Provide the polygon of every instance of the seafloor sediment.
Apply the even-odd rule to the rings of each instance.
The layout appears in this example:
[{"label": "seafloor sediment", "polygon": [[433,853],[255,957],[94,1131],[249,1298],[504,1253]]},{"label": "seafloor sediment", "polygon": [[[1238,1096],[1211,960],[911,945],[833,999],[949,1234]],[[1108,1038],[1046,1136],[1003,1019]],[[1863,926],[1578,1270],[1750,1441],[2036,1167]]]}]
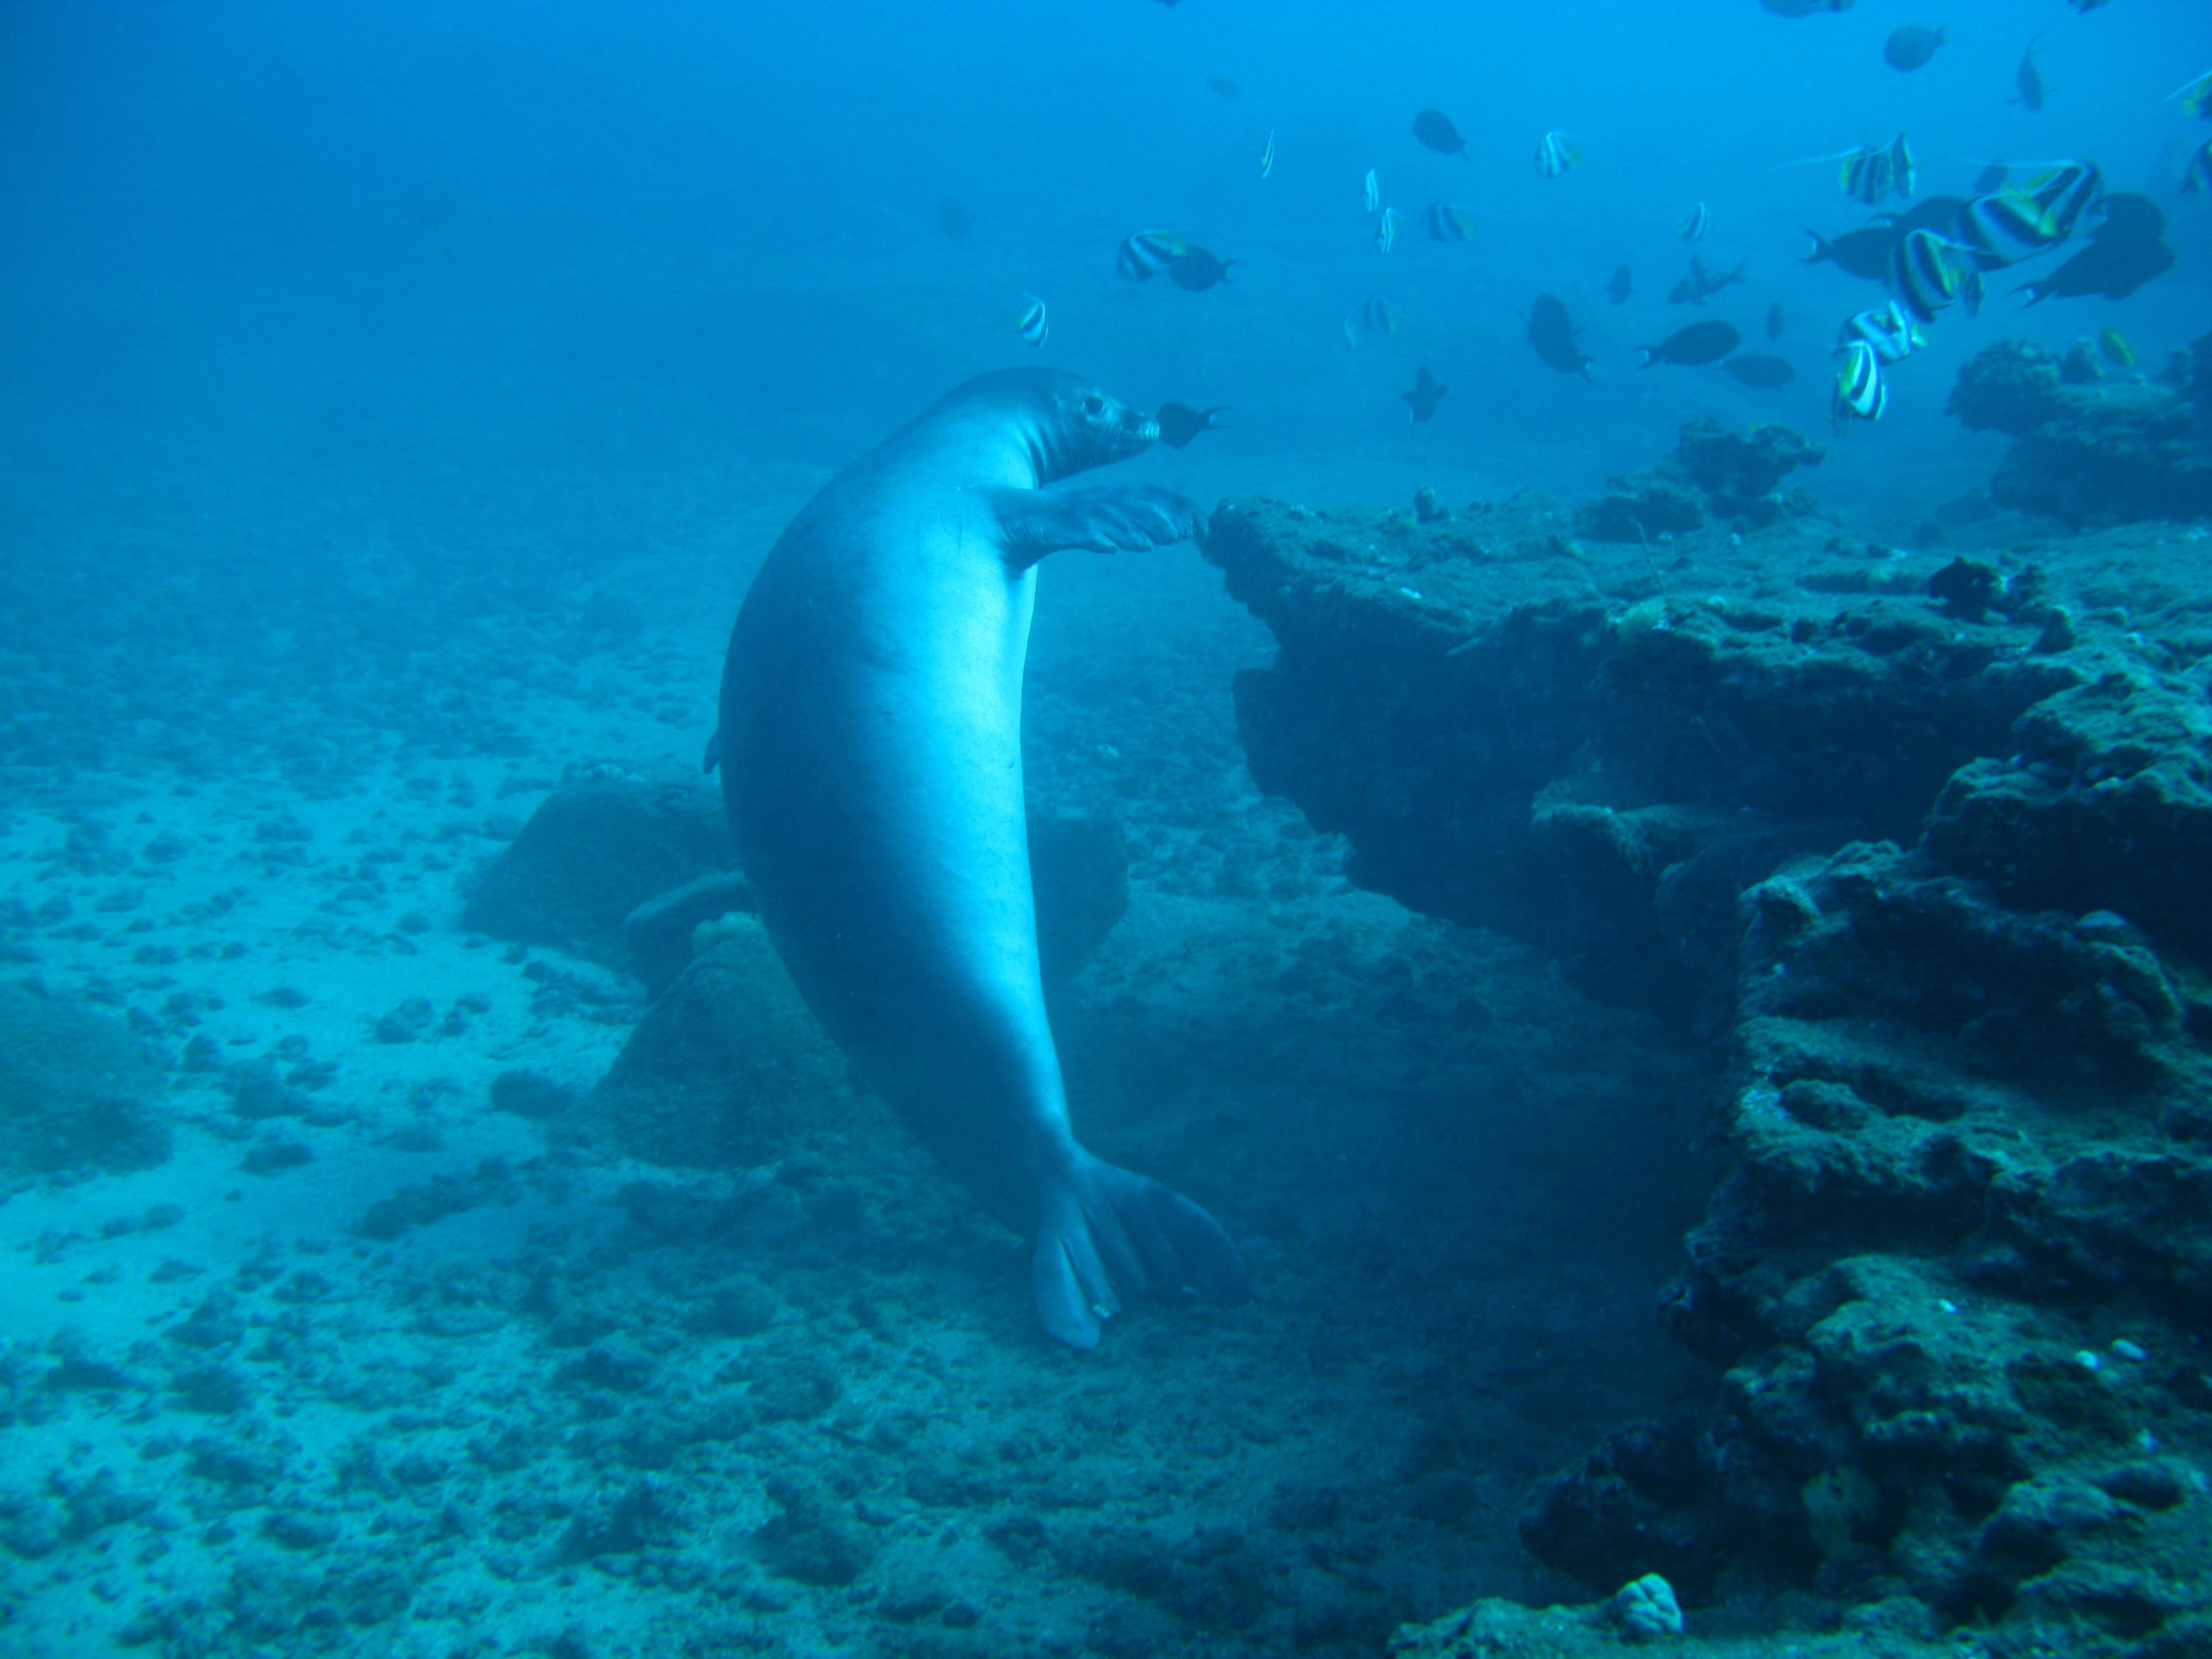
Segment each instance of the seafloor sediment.
[{"label": "seafloor sediment", "polygon": [[2155,522],[2073,537],[1983,507],[1924,526],[1911,547],[1870,541],[1771,482],[1755,514],[1696,480],[1716,443],[1812,459],[1779,438],[1690,428],[1675,458],[1576,512],[1537,499],[1376,515],[1243,500],[1216,512],[1206,549],[1279,642],[1275,664],[1239,677],[1238,720],[1257,778],[1351,841],[1355,879],[1427,910],[1540,945],[1591,995],[1680,1021],[1711,1043],[1727,1167],[1660,1318],[1720,1376],[1698,1410],[1622,1425],[1537,1489],[1520,1523],[1530,1550],[1601,1591],[1655,1571],[1707,1607],[1808,1592],[1840,1607],[1917,1606],[1922,1634],[1976,1633],[1996,1651],[2179,1656],[2212,1642],[2212,1389],[2204,1342],[2212,1323],[2212,542],[2203,527]]}]

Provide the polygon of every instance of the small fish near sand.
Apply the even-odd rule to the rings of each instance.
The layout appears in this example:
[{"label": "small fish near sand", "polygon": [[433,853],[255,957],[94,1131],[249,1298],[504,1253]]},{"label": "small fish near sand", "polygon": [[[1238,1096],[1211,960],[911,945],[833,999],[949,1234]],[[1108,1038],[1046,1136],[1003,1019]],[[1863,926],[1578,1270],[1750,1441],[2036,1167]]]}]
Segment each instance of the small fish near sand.
[{"label": "small fish near sand", "polygon": [[1190,246],[1167,267],[1170,280],[1176,287],[1190,292],[1204,292],[1226,281],[1230,268],[1239,261],[1236,259],[1222,259],[1203,247]]},{"label": "small fish near sand", "polygon": [[1439,202],[1430,204],[1422,216],[1422,222],[1431,239],[1439,242],[1455,243],[1467,241],[1475,225],[1476,218],[1472,210],[1457,204]]},{"label": "small fish near sand", "polygon": [[1033,348],[1042,347],[1050,332],[1048,309],[1045,301],[1034,295],[1024,295],[1027,302],[1018,320],[1018,331],[1023,339]]},{"label": "small fish near sand", "polygon": [[1675,332],[1656,346],[1638,346],[1644,356],[1642,367],[1647,368],[1661,362],[1694,367],[1713,363],[1728,356],[1741,343],[1741,333],[1733,325],[1723,320],[1714,319],[1694,324]]},{"label": "small fish near sand", "polygon": [[1466,140],[1449,117],[1441,109],[1427,106],[1417,112],[1412,125],[1413,135],[1424,147],[1440,154],[1460,155],[1463,159],[1468,159]]},{"label": "small fish near sand", "polygon": [[2116,329],[2109,326],[2100,330],[2098,338],[2100,350],[2108,362],[2117,368],[2135,368],[2139,359],[2130,343]]},{"label": "small fish near sand", "polygon": [[1527,331],[1527,339],[1541,361],[1558,372],[1591,379],[1589,369],[1595,360],[1577,349],[1574,337],[1578,331],[1565,303],[1553,295],[1540,295],[1531,307]]},{"label": "small fish near sand", "polygon": [[1559,178],[1578,164],[1583,157],[1579,145],[1565,133],[1558,131],[1547,131],[1540,142],[1534,158],[1537,172],[1545,178]]},{"label": "small fish near sand", "polygon": [[1399,395],[1409,404],[1413,422],[1425,423],[1432,418],[1437,406],[1449,390],[1449,386],[1437,381],[1428,367],[1423,366],[1418,369],[1415,386]]},{"label": "small fish near sand", "polygon": [[1905,25],[1894,29],[1885,42],[1883,56],[1889,66],[1900,72],[1911,72],[1924,66],[1945,42],[1946,32],[1943,27],[1930,28],[1917,25]]},{"label": "small fish near sand", "polygon": [[1159,433],[1159,441],[1176,449],[1186,447],[1201,432],[1220,429],[1212,417],[1226,410],[1226,405],[1199,410],[1172,400],[1161,405],[1154,416]]},{"label": "small fish near sand", "polygon": [[1609,301],[1617,306],[1625,302],[1637,292],[1630,267],[1624,262],[1616,270],[1607,283],[1604,290]]},{"label": "small fish near sand", "polygon": [[1761,389],[1778,388],[1795,380],[1796,369],[1787,361],[1771,355],[1747,354],[1729,357],[1723,365],[1723,370],[1746,386]]}]

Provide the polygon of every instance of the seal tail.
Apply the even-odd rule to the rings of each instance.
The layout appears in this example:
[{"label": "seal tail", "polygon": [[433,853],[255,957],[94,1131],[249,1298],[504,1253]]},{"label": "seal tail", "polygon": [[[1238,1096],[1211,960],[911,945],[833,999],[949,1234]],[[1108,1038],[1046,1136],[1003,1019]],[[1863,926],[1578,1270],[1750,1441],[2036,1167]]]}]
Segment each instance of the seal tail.
[{"label": "seal tail", "polygon": [[1189,1289],[1214,1304],[1233,1307],[1249,1298],[1249,1281],[1242,1258],[1224,1231],[1205,1209],[1155,1181],[1081,1153],[1068,1179],[1052,1184],[1042,1197],[1032,1265],[1032,1291],[1038,1317],[1049,1335],[1072,1347],[1086,1351],[1097,1346],[1103,1322],[1119,1310],[1118,1286],[1136,1292]]}]

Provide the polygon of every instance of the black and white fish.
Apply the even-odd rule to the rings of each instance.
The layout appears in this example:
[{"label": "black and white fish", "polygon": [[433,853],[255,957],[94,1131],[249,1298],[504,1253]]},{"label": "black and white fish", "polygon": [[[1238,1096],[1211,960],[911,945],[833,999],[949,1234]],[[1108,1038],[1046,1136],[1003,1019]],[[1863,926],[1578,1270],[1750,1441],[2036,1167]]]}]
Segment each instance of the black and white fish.
[{"label": "black and white fish", "polygon": [[1901,361],[1925,344],[1925,339],[1912,319],[1905,315],[1899,302],[1893,299],[1886,305],[1857,313],[1846,321],[1838,335],[1838,346],[1846,346],[1856,341],[1867,344],[1884,364]]},{"label": "black and white fish", "polygon": [[1577,165],[1582,158],[1579,146],[1564,132],[1555,130],[1544,134],[1535,153],[1535,166],[1540,175],[1547,178],[1558,178]]},{"label": "black and white fish", "polygon": [[1395,244],[1398,216],[1394,208],[1383,206],[1376,216],[1375,239],[1377,254],[1388,254]]},{"label": "black and white fish", "polygon": [[1348,343],[1357,346],[1364,334],[1395,334],[1401,325],[1402,315],[1388,300],[1378,295],[1368,297],[1346,318],[1343,331]]},{"label": "black and white fish", "polygon": [[1364,210],[1370,216],[1378,212],[1382,205],[1376,169],[1370,168],[1365,173],[1364,183]]},{"label": "black and white fish", "polygon": [[1462,242],[1468,240],[1476,222],[1473,210],[1460,205],[1439,202],[1431,204],[1424,212],[1423,222],[1431,239],[1441,242]]},{"label": "black and white fish", "polygon": [[1272,130],[1268,135],[1259,160],[1259,173],[1263,179],[1270,176],[1276,157],[1276,135]]},{"label": "black and white fish", "polygon": [[1931,230],[1923,229],[1908,233],[1899,243],[1891,276],[1892,285],[1907,311],[1920,322],[1932,322],[1941,311],[1966,298],[1971,313],[1979,304],[1979,273],[1970,252]]},{"label": "black and white fish", "polygon": [[1890,146],[1891,171],[1893,188],[1899,195],[1909,198],[1916,193],[1917,184],[1917,157],[1905,132],[1899,131]]},{"label": "black and white fish", "polygon": [[1853,341],[1843,347],[1843,362],[1837,378],[1832,402],[1832,416],[1838,422],[1853,419],[1879,420],[1887,409],[1887,392],[1880,362],[1873,348],[1863,341]]},{"label": "black and white fish", "polygon": [[1126,237],[1117,251],[1116,265],[1117,274],[1127,280],[1146,281],[1166,270],[1188,252],[1187,244],[1180,238],[1163,230],[1141,230]]},{"label": "black and white fish", "polygon": [[2185,166],[2180,188],[2183,194],[2212,193],[2212,139],[2208,139],[2193,152]]},{"label": "black and white fish", "polygon": [[1869,206],[1877,204],[1890,194],[1894,179],[1891,152],[1887,147],[1861,146],[1844,155],[1838,178],[1845,194]]},{"label": "black and white fish", "polygon": [[1678,235],[1680,240],[1687,241],[1700,241],[1704,240],[1709,228],[1709,210],[1707,202],[1700,200],[1678,226]]},{"label": "black and white fish", "polygon": [[1431,418],[1439,403],[1449,389],[1448,386],[1437,381],[1427,366],[1422,366],[1418,369],[1415,386],[1400,395],[1410,406],[1413,422],[1424,424]]},{"label": "black and white fish", "polygon": [[1049,324],[1046,301],[1034,295],[1026,295],[1027,304],[1020,314],[1018,323],[1018,330],[1022,338],[1032,347],[1042,347],[1048,336]]}]

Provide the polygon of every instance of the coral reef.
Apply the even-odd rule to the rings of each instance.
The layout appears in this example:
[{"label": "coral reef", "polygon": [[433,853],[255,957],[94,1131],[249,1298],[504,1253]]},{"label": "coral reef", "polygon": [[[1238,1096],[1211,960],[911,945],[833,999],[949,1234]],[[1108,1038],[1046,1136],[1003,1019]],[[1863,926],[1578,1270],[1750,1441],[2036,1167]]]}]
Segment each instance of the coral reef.
[{"label": "coral reef", "polygon": [[1799,467],[1820,465],[1826,452],[1791,428],[1770,423],[1738,433],[1708,419],[1685,423],[1675,450],[1656,466],[1613,478],[1603,494],[1584,506],[1577,518],[1580,533],[1599,540],[1644,542],[1666,534],[1695,530],[1710,516],[1730,521],[1739,529],[1764,527],[1788,516],[1801,516],[1813,510],[1811,500],[1800,493],[1787,499],[1778,491],[1782,479]]},{"label": "coral reef", "polygon": [[123,1025],[88,1008],[50,997],[34,988],[0,986],[0,1187],[15,1178],[76,1171],[134,1170],[161,1164],[170,1157],[172,1134],[157,1113],[161,1077],[143,1055],[138,1042]]},{"label": "coral reef", "polygon": [[2212,430],[2208,430],[2205,362],[2212,350],[2212,336],[2206,336],[2190,356],[2189,378],[2179,388],[2098,378],[2097,362],[2078,348],[2063,359],[2035,344],[2009,340],[1988,347],[1962,368],[1947,406],[1968,428],[2001,430],[2016,440],[1990,485],[1995,503],[2085,526],[2212,514]]},{"label": "coral reef", "polygon": [[[2142,528],[1948,561],[1859,546],[1801,518],[1734,538],[1710,527],[1655,550],[1572,540],[1543,503],[1471,508],[1445,528],[1240,501],[1217,512],[1206,550],[1279,643],[1275,664],[1239,678],[1237,712],[1255,775],[1352,841],[1354,877],[1433,913],[1508,931],[1545,948],[1592,994],[1698,1021],[1710,1042],[1727,1164],[1660,1319],[1718,1378],[1705,1409],[1626,1425],[1535,1490],[1520,1528],[1534,1554],[1602,1591],[1655,1571],[1723,1620],[1778,1592],[1810,1596],[1796,1619],[1869,1620],[1867,1651],[1932,1651],[1949,1627],[1976,1626],[1993,1652],[2153,1656],[2198,1651],[2212,1620],[2212,1390],[2203,1345],[2212,1304],[2212,903],[2201,875],[2212,848],[2212,640],[2200,623],[2212,548],[2178,528]],[[1401,1653],[1577,1652],[1605,1635],[1571,1617],[1483,1607],[1398,1638]]]}]

